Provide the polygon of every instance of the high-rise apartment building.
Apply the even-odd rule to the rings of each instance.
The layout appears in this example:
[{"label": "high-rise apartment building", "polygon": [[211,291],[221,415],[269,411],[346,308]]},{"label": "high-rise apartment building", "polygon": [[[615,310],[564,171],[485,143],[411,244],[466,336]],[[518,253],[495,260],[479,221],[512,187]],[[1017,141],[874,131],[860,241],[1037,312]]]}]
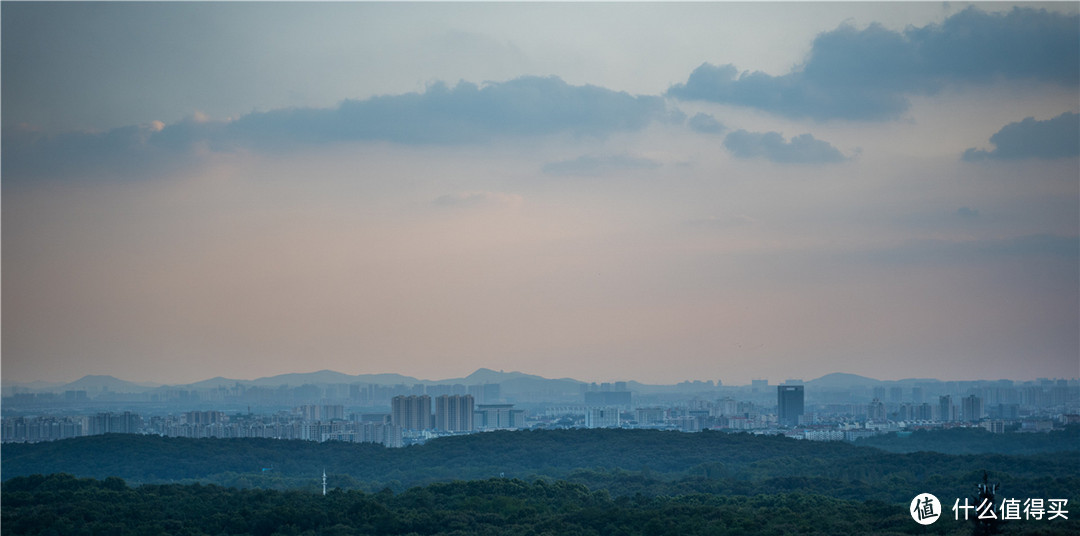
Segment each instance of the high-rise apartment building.
[{"label": "high-rise apartment building", "polygon": [[497,402],[500,398],[500,384],[481,384],[479,385],[471,385],[467,387],[468,394],[473,396],[475,403],[482,404],[492,404]]},{"label": "high-rise apartment building", "polygon": [[869,421],[877,423],[883,423],[887,421],[887,417],[885,405],[878,398],[874,398],[868,406],[867,409],[867,417]]},{"label": "high-rise apartment building", "polygon": [[648,407],[644,408],[637,408],[635,411],[635,418],[638,424],[659,424],[664,422],[666,414],[666,410],[661,407]]},{"label": "high-rise apartment building", "polygon": [[619,409],[614,407],[594,407],[587,409],[586,413],[585,426],[588,428],[612,428],[619,427],[621,423]]},{"label": "high-rise apartment building", "polygon": [[932,406],[927,403],[921,403],[914,406],[913,412],[914,411],[912,418],[916,420],[929,421],[933,418]]},{"label": "high-rise apartment building", "polygon": [[197,425],[206,425],[222,423],[228,421],[224,413],[219,411],[192,411],[185,413],[185,419],[188,424]]},{"label": "high-rise apartment building", "polygon": [[474,398],[470,395],[445,395],[435,398],[435,428],[444,432],[467,432],[475,430],[474,421]]},{"label": "high-rise apartment building", "polygon": [[426,395],[411,395],[409,396],[397,396],[392,399],[391,421],[393,425],[398,426],[405,430],[425,430],[431,428],[431,398]]},{"label": "high-rise apartment building", "polygon": [[939,397],[939,420],[943,422],[950,422],[956,420],[956,408],[952,403],[952,399],[951,395],[944,395]]},{"label": "high-rise apartment building", "polygon": [[125,411],[123,414],[107,412],[88,417],[88,426],[83,428],[87,431],[88,435],[96,435],[110,433],[138,433],[142,425],[142,418],[137,414]]},{"label": "high-rise apartment building", "polygon": [[797,426],[799,423],[799,417],[804,414],[804,386],[800,385],[777,385],[778,408],[777,413],[778,421],[781,426]]},{"label": "high-rise apartment building", "polygon": [[983,402],[981,398],[975,395],[970,395],[962,399],[962,404],[963,420],[972,422],[979,421],[983,416]]}]

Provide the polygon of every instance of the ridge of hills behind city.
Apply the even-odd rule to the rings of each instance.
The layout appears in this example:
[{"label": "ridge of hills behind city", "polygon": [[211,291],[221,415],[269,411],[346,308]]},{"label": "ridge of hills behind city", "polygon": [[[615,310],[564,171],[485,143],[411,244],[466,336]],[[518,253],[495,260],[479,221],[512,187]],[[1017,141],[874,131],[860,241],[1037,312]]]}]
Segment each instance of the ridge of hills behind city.
[{"label": "ridge of hills behind city", "polygon": [[[568,377],[554,379],[515,371],[509,372],[480,368],[465,377],[434,380],[418,378],[395,373],[361,374],[352,375],[331,370],[302,373],[288,373],[249,380],[225,378],[220,376],[187,384],[169,384],[153,382],[137,382],[120,379],[110,375],[88,375],[71,382],[3,382],[4,397],[19,393],[62,393],[66,391],[86,391],[90,393],[110,392],[117,393],[145,393],[157,390],[194,390],[241,386],[249,387],[253,386],[266,387],[365,383],[377,385],[403,385],[504,384],[504,388],[517,386],[524,389],[540,387],[575,390],[590,383]],[[909,378],[898,380],[880,380],[850,373],[834,372],[809,381],[789,380],[790,382],[803,384],[810,388],[829,389],[862,388],[891,385],[900,386],[921,383],[946,383],[945,381],[929,378]],[[624,381],[628,389],[646,392],[658,392],[727,385],[710,380],[689,380],[674,385],[648,384],[635,381]],[[968,380],[961,383],[1003,381],[1010,380]]]}]

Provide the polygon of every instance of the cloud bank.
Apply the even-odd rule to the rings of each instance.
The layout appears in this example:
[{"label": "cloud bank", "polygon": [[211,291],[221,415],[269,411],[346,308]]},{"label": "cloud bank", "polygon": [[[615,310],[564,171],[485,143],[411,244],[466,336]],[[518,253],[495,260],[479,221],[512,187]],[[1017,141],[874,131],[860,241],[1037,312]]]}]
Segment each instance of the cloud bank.
[{"label": "cloud bank", "polygon": [[452,88],[443,83],[432,84],[425,92],[344,101],[337,109],[293,109],[249,114],[227,125],[230,136],[238,140],[273,144],[279,140],[321,142],[348,140],[378,140],[409,144],[450,144],[486,141],[502,136],[546,135],[564,132],[598,136],[617,131],[639,129],[664,115],[665,105],[661,98],[653,96],[635,96],[595,86],[571,86],[559,78],[553,77],[522,77],[510,81],[479,86],[468,82],[460,82]]},{"label": "cloud bank", "polygon": [[739,72],[734,65],[703,64],[692,72],[686,83],[673,85],[666,94],[677,99],[706,101],[751,107],[793,118],[867,120],[889,120],[901,116],[909,107],[908,95],[933,94],[948,84],[987,83],[999,78],[1033,80],[1070,87],[1080,81],[1080,17],[1020,7],[1005,14],[992,14],[970,7],[938,24],[895,32],[874,23],[862,31],[846,25],[817,36],[804,65],[778,77],[760,72]]},{"label": "cloud bank", "polygon": [[662,97],[633,95],[590,85],[573,86],[556,77],[523,77],[508,81],[478,85],[462,81],[452,88],[443,83],[433,84],[422,93],[381,96],[363,100],[346,100],[333,109],[297,108],[250,113],[232,121],[200,121],[194,119],[171,125],[129,126],[98,133],[82,132],[44,138],[27,129],[10,129],[4,132],[3,163],[5,176],[54,175],[64,171],[123,173],[166,159],[171,154],[189,155],[196,150],[224,151],[245,150],[277,151],[301,145],[318,145],[346,141],[383,141],[405,144],[458,144],[484,142],[503,137],[567,134],[600,137],[617,131],[638,130],[657,120],[668,120],[671,116]]},{"label": "cloud bank", "polygon": [[788,164],[813,164],[836,163],[848,160],[840,151],[827,142],[816,139],[809,133],[793,137],[789,142],[778,132],[755,133],[740,129],[729,134],[724,141],[724,146],[737,158],[764,158],[772,162]]},{"label": "cloud bank", "polygon": [[970,148],[963,153],[963,159],[967,161],[975,161],[991,159],[1000,160],[1014,160],[1031,158],[1052,159],[1074,157],[1080,155],[1080,117],[1077,113],[1067,112],[1051,119],[1040,121],[1030,117],[1018,122],[1010,123],[990,137],[990,141],[995,148],[989,151]]}]

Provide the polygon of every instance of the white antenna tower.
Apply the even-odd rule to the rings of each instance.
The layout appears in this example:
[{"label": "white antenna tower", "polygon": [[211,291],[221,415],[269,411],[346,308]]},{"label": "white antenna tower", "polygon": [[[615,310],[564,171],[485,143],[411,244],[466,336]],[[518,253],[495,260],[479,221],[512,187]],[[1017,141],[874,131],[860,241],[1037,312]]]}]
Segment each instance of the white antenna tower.
[{"label": "white antenna tower", "polygon": [[326,489],[327,483],[326,479],[327,477],[324,469],[322,477],[322,495],[325,496],[326,494]]}]

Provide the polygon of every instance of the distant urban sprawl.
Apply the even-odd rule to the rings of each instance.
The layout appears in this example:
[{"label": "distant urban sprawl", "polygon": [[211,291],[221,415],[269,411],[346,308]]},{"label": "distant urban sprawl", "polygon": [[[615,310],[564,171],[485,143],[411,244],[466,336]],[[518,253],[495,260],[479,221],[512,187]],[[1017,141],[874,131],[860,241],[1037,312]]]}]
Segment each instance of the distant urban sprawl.
[{"label": "distant urban sprawl", "polygon": [[417,444],[439,436],[512,429],[593,428],[645,428],[696,432],[707,429],[781,435],[814,441],[850,441],[883,433],[954,427],[981,427],[995,433],[1042,432],[1080,421],[1080,383],[1075,379],[1045,379],[1021,382],[1007,380],[950,382],[934,380],[881,381],[847,374],[833,374],[806,382],[792,379],[775,386],[764,380],[753,380],[750,385],[728,386],[719,381],[689,381],[667,386],[628,382],[590,383],[481,369],[467,378],[434,382],[394,375],[354,376],[330,372],[287,375],[250,381],[217,379],[184,386],[146,386],[100,376],[44,388],[7,385],[3,399],[3,442],[35,442],[109,433],[150,434],[173,437],[263,438],[374,443],[395,447]]}]

